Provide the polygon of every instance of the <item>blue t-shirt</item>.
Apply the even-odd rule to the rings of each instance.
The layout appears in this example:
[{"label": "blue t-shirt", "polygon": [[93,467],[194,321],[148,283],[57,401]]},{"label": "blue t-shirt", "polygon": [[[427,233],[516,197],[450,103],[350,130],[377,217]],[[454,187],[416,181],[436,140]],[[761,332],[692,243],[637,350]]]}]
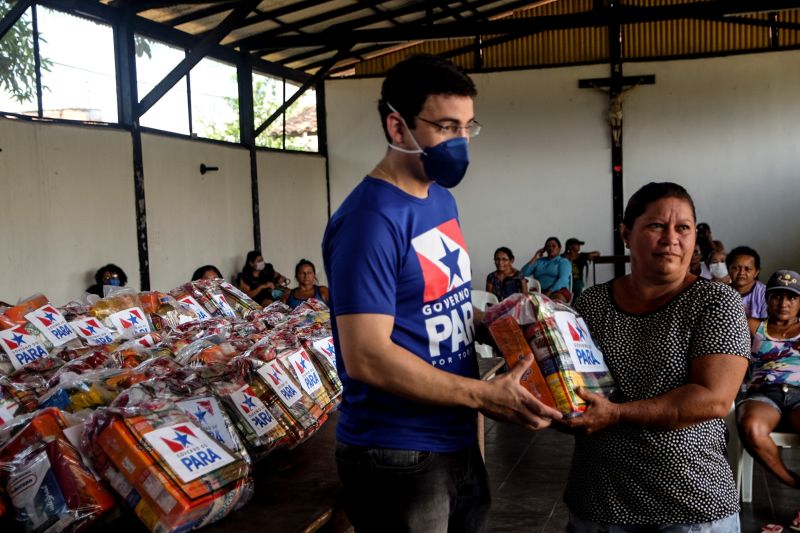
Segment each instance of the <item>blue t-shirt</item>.
[{"label": "blue t-shirt", "polygon": [[572,265],[569,260],[561,256],[553,258],[539,258],[531,265],[526,265],[521,271],[524,276],[532,276],[540,282],[542,291],[556,291],[565,288],[569,288],[570,280],[572,273]]},{"label": "blue t-shirt", "polygon": [[435,184],[431,185],[427,199],[417,198],[384,181],[366,177],[350,194],[329,221],[322,244],[323,259],[329,284],[330,304],[338,372],[344,387],[336,438],[353,445],[443,452],[461,450],[476,442],[476,411],[462,407],[446,407],[424,404],[395,396],[348,377],[344,369],[335,316],[360,313],[390,315],[395,317],[391,340],[440,370],[477,379],[478,371],[473,342],[474,332],[471,298],[471,276],[469,256],[461,233],[455,201],[447,190]]}]

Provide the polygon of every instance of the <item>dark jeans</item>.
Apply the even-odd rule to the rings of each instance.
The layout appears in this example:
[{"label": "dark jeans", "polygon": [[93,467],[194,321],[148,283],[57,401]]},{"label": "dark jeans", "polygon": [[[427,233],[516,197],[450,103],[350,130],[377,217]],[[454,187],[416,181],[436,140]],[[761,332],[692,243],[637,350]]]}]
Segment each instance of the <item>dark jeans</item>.
[{"label": "dark jeans", "polygon": [[486,530],[490,500],[487,473],[477,445],[463,451],[446,453],[360,447],[337,442],[336,455],[339,475],[344,487],[346,512],[357,533],[388,532],[422,532],[426,533],[481,532]]}]

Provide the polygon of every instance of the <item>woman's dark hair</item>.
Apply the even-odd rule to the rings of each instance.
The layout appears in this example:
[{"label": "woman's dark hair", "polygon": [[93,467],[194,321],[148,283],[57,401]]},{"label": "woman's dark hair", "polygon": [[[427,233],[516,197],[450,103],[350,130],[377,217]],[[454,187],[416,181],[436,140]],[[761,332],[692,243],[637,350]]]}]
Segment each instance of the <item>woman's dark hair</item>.
[{"label": "woman's dark hair", "polygon": [[753,257],[756,269],[760,271],[761,267],[760,258],[759,254],[754,249],[747,246],[739,246],[731,250],[727,255],[726,260],[726,265],[729,269],[735,258],[741,256],[748,256]]},{"label": "woman's dark hair", "polygon": [[503,246],[499,247],[494,253],[494,257],[496,257],[498,253],[505,253],[512,262],[515,258],[514,255],[510,248]]},{"label": "woman's dark hair", "polygon": [[314,264],[310,261],[306,259],[302,259],[296,264],[295,271],[295,277],[297,278],[299,275],[299,271],[303,266],[307,265],[311,267],[314,273],[315,274],[316,274],[316,270]]},{"label": "woman's dark hair", "polygon": [[683,200],[689,203],[691,207],[694,220],[696,220],[696,212],[694,203],[691,197],[684,187],[672,182],[650,182],[642,187],[631,196],[626,206],[622,222],[629,230],[633,228],[635,220],[644,213],[649,204],[665,198],[675,198]]},{"label": "woman's dark hair", "polygon": [[202,278],[207,271],[212,271],[216,274],[218,278],[223,278],[221,273],[215,266],[211,265],[205,265],[198,268],[193,274],[191,280],[196,281]]},{"label": "woman's dark hair", "polygon": [[545,244],[550,241],[552,240],[556,242],[560,249],[562,246],[561,242],[558,238],[554,236],[550,236],[545,240]]},{"label": "woman's dark hair", "polygon": [[126,285],[128,279],[126,275],[122,269],[116,265],[110,263],[98,269],[95,274],[94,277],[96,284],[102,286],[103,284],[103,277],[104,273],[108,272],[112,274],[116,274],[120,280],[122,285]]},{"label": "woman's dark hair", "polygon": [[244,267],[247,268],[251,262],[254,262],[259,256],[263,257],[261,252],[257,250],[254,250],[247,253]]},{"label": "woman's dark hair", "polygon": [[387,141],[392,142],[386,128],[386,118],[392,111],[387,104],[391,104],[402,116],[409,128],[415,129],[415,117],[420,113],[429,95],[451,95],[473,97],[478,93],[474,83],[458,66],[444,58],[427,54],[419,54],[411,57],[393,66],[387,73],[382,85],[381,98],[378,107],[382,125]]}]

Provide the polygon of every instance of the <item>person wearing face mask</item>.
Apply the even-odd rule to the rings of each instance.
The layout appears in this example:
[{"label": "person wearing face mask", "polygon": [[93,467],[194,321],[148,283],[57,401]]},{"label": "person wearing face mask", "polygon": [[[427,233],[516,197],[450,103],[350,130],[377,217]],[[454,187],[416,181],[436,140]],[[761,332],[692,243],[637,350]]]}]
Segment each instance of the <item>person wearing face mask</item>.
[{"label": "person wearing face mask", "polygon": [[266,306],[282,296],[283,289],[290,281],[276,271],[271,263],[266,263],[260,251],[249,251],[239,279],[240,289],[261,305]]},{"label": "person wearing face mask", "polygon": [[97,270],[94,276],[95,284],[86,289],[87,293],[96,295],[100,297],[104,297],[104,291],[103,287],[106,285],[111,286],[126,286],[128,278],[123,270],[118,266],[114,264],[107,264]]},{"label": "person wearing face mask", "polygon": [[709,255],[708,268],[711,275],[711,280],[730,285],[731,281],[727,268],[726,261],[726,253],[722,250],[716,250]]},{"label": "person wearing face mask", "polygon": [[422,54],[398,63],[386,73],[378,108],[388,147],[382,159],[354,189],[329,220],[321,246],[329,285],[331,317],[338,372],[344,386],[337,427],[336,461],[344,490],[345,510],[356,532],[390,531],[479,532],[486,530],[490,499],[486,470],[478,446],[477,411],[495,418],[516,422],[535,430],[561,415],[540,402],[518,383],[533,359],[521,360],[512,371],[491,381],[479,381],[474,345],[475,328],[483,316],[471,306],[471,266],[451,189],[462,180],[468,165],[468,142],[481,130],[472,108],[476,85],[449,60]]}]

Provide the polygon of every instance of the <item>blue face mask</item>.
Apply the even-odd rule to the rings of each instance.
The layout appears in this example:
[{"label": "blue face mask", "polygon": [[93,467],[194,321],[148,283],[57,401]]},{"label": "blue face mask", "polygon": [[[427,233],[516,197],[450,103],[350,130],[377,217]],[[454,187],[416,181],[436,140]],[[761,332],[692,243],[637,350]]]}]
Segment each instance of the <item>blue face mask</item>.
[{"label": "blue face mask", "polygon": [[109,278],[105,283],[106,285],[117,286],[121,286],[122,284],[120,279],[118,278]]},{"label": "blue face mask", "polygon": [[[469,165],[468,146],[468,140],[464,137],[456,137],[423,150],[401,116],[401,118],[417,148],[417,150],[409,150],[389,143],[389,147],[404,153],[420,153],[423,167],[427,177],[443,187],[452,188],[459,184],[463,178]],[[388,105],[391,110],[397,112],[390,103]]]}]

